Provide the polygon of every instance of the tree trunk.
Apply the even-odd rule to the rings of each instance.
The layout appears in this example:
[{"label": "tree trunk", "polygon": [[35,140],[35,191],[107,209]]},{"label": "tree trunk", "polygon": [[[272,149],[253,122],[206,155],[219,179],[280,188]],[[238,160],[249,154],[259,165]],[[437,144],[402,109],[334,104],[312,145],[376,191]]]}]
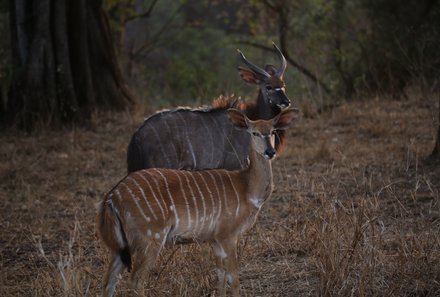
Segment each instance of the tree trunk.
[{"label": "tree trunk", "polygon": [[123,80],[117,61],[105,13],[102,8],[102,0],[10,0],[10,9],[12,60],[12,77],[7,108],[6,119],[9,124],[16,124],[29,131],[42,126],[58,127],[71,123],[83,123],[89,120],[93,109],[122,110],[132,105],[133,100]]}]

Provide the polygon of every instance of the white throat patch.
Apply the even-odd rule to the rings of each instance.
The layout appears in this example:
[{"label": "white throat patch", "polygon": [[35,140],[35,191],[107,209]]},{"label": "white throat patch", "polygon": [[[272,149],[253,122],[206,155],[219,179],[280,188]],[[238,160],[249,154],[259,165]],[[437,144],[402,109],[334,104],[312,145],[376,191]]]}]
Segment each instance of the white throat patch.
[{"label": "white throat patch", "polygon": [[264,202],[263,200],[257,197],[254,197],[250,199],[251,203],[258,209],[260,209]]}]

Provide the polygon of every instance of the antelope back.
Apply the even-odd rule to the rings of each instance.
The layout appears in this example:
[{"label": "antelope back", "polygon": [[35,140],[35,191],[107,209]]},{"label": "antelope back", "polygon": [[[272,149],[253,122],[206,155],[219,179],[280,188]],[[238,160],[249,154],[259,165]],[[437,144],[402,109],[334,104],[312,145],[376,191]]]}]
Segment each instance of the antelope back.
[{"label": "antelope back", "polygon": [[231,170],[245,167],[249,140],[249,136],[246,132],[235,129],[229,120],[225,109],[208,111],[184,109],[161,112],[154,115],[145,121],[143,125],[136,131],[130,142],[127,153],[128,172],[149,168],[200,169],[224,168]]},{"label": "antelope back", "polygon": [[[219,100],[226,103],[211,108],[195,109],[181,108],[156,113],[145,121],[133,135],[127,150],[127,164],[128,172],[154,167],[180,169],[203,169],[222,168],[230,170],[241,169],[246,166],[248,155],[249,135],[245,132],[234,129],[228,118],[226,109],[238,107],[236,97],[229,100]],[[286,66],[286,61],[280,50],[274,45],[275,50],[281,61],[281,65],[278,69],[271,65],[267,65],[263,70],[247,60],[240,51],[240,56],[249,69],[239,68],[240,74],[245,81],[256,84],[261,88],[256,103],[244,104],[242,108],[251,119],[270,119],[291,103],[285,94],[285,88],[283,77]],[[281,131],[276,134],[276,147],[277,151],[281,150],[285,135]]]}]

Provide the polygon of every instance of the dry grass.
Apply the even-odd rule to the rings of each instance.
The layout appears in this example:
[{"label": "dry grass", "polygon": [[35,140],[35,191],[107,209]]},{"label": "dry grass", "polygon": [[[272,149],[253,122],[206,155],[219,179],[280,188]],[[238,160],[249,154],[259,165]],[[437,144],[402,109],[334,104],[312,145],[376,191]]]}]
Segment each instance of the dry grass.
[{"label": "dry grass", "polygon": [[[440,290],[440,168],[422,165],[421,159],[429,154],[435,133],[431,120],[431,106],[413,101],[403,102],[382,99],[346,104],[320,114],[314,113],[312,118],[306,117],[290,130],[288,145],[283,154],[274,164],[276,191],[263,209],[255,227],[242,239],[240,253],[242,290],[243,296],[440,296]],[[97,296],[101,289],[101,278],[107,256],[94,234],[94,204],[125,174],[125,150],[132,132],[141,119],[139,115],[134,119],[126,115],[103,114],[96,117],[94,129],[57,132],[45,132],[29,137],[8,130],[0,135],[0,193],[2,200],[0,208],[0,296]],[[148,282],[146,292],[151,296],[216,296],[213,258],[209,247],[192,245],[168,249],[161,256]],[[118,296],[126,295],[128,288],[125,276],[118,287]],[[308,114],[312,114],[313,106],[308,106]]]}]

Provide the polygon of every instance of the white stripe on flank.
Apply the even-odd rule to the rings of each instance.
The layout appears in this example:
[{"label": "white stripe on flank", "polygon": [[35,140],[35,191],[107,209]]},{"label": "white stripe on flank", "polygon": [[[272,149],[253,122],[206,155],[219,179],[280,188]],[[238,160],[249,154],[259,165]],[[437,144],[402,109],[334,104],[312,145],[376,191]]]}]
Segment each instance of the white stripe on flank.
[{"label": "white stripe on flank", "polygon": [[163,190],[160,185],[156,178],[156,176],[152,174],[148,171],[146,170],[142,172],[146,174],[150,177],[150,180],[153,180],[156,186],[156,193],[159,193],[161,199],[159,200],[163,205],[164,213],[165,211],[168,216],[168,211],[167,207],[168,207],[167,203],[163,194]]},{"label": "white stripe on flank", "polygon": [[[203,215],[199,222],[202,222],[202,218],[204,220],[206,217],[206,209],[205,198],[200,188],[196,179],[195,178],[194,174],[191,174],[191,176],[196,186],[200,196],[200,200],[202,201],[203,211]],[[203,225],[202,223],[201,228],[204,228],[203,227],[204,223]],[[200,230],[201,231],[202,229],[200,229]]]},{"label": "white stripe on flank", "polygon": [[[241,161],[239,155],[232,142],[228,135],[225,133],[224,129],[219,128],[220,134],[223,135],[224,139],[228,142],[232,149],[233,153],[233,154],[240,165],[240,168],[244,168],[244,165]],[[222,127],[221,126],[218,122],[215,117],[212,117],[212,119],[216,122],[216,126],[218,127]],[[231,129],[234,129],[234,127],[231,127]],[[223,164],[224,166],[224,161]]]},{"label": "white stripe on flank", "polygon": [[[167,143],[171,142],[172,146],[174,150],[176,162],[178,162],[179,158],[177,152],[176,145],[175,141],[167,141],[169,142]],[[168,126],[168,122],[165,118],[163,121],[161,121],[167,128],[171,135],[175,131],[171,130],[171,129],[169,125]]]},{"label": "white stripe on flank", "polygon": [[223,196],[225,204],[224,208],[230,216],[232,214],[231,211],[228,206],[227,200],[228,198],[226,194],[226,188],[223,180],[221,174],[217,171],[213,171],[217,176],[218,177],[220,182],[221,182],[223,192]]},{"label": "white stripe on flank", "polygon": [[185,135],[187,140],[188,146],[189,149],[193,160],[193,167],[191,168],[196,168],[197,166],[197,162],[195,156],[193,147],[191,141],[189,137],[188,129],[187,128],[186,121],[179,112],[177,114],[181,119],[185,128]]},{"label": "white stripe on flank", "polygon": [[217,200],[219,204],[219,209],[216,217],[214,221],[211,221],[213,224],[218,221],[220,217],[222,212],[222,208],[221,195],[218,187],[217,184],[216,180],[214,176],[211,172],[212,171],[206,171],[213,181],[213,183],[215,186],[217,193]]},{"label": "white stripe on flank", "polygon": [[[120,183],[120,184],[125,186],[130,194],[132,199],[137,207],[139,211],[147,223],[151,220],[146,216],[144,212],[140,206],[138,202],[138,198],[135,196],[134,195],[130,188],[123,182]],[[117,194],[119,193],[120,196],[120,192],[118,190]]]},{"label": "white stripe on flank", "polygon": [[[157,217],[145,194],[143,189],[142,188],[135,179],[130,176],[128,176],[127,179],[131,181],[138,187],[145,202],[149,209],[155,220],[157,220]],[[133,194],[131,189],[129,189],[130,194]],[[150,221],[148,217],[147,218],[148,223]]]},{"label": "white stripe on flank", "polygon": [[202,120],[203,125],[207,132],[206,134],[210,136],[211,142],[211,154],[210,163],[208,164],[213,164],[214,160],[214,148],[216,147],[214,141],[213,132],[212,134],[212,129],[210,129],[207,125],[203,116],[202,114],[200,117]]},{"label": "white stripe on flank", "polygon": [[[138,171],[138,172],[133,173],[135,174],[140,177],[140,178],[146,182],[153,196],[156,201],[156,202],[159,207],[162,214],[163,219],[165,220],[165,214],[162,206],[160,202],[157,197],[155,192],[151,186],[149,181],[147,180],[145,176]],[[142,193],[144,197],[144,193],[142,189]],[[136,184],[138,183],[135,180]],[[155,219],[157,220],[157,216]]]},{"label": "white stripe on flank", "polygon": [[236,196],[237,202],[237,207],[235,215],[237,217],[239,212],[240,204],[240,198],[238,193],[231,178],[229,174],[227,174],[228,177],[234,191]]},{"label": "white stripe on flank", "polygon": [[[211,208],[209,212],[209,216],[211,219],[215,211],[215,204],[213,194],[206,181],[202,173],[197,171],[195,173],[199,175],[205,185],[206,188],[208,192],[211,199]],[[212,223],[212,219],[209,226],[209,229],[211,230],[213,222]],[[206,220],[209,218],[207,217],[205,217],[205,221]]]},{"label": "white stripe on flank", "polygon": [[189,230],[192,226],[192,221],[190,209],[187,197],[186,196],[183,186],[183,184],[180,175],[179,176],[180,171],[173,171],[178,178],[179,182],[179,187],[181,190],[182,195],[185,201],[185,203],[187,211],[188,226],[187,227]]},{"label": "white stripe on flank", "polygon": [[176,229],[179,225],[179,222],[180,220],[178,215],[177,212],[173,198],[169,188],[168,182],[167,182],[166,178],[161,171],[155,168],[152,170],[154,170],[163,178],[168,195],[170,199],[172,205],[175,210],[174,213],[176,221]]},{"label": "white stripe on flank", "polygon": [[[159,135],[156,130],[156,128],[147,121],[147,125],[152,129],[154,133],[157,138],[157,142],[155,143],[159,143],[160,147],[161,147],[161,151],[163,152],[165,151],[162,144],[161,139]],[[168,167],[172,167],[171,164],[170,160],[168,158],[166,153],[163,155],[166,160],[168,164]]]},{"label": "white stripe on flank", "polygon": [[194,192],[191,186],[187,174],[191,175],[191,173],[186,171],[181,171],[185,178],[189,189],[190,189],[191,194],[194,205],[194,207],[196,211],[195,221],[194,232],[196,235],[198,225],[199,223],[199,213],[198,209],[197,200],[194,194]]}]

